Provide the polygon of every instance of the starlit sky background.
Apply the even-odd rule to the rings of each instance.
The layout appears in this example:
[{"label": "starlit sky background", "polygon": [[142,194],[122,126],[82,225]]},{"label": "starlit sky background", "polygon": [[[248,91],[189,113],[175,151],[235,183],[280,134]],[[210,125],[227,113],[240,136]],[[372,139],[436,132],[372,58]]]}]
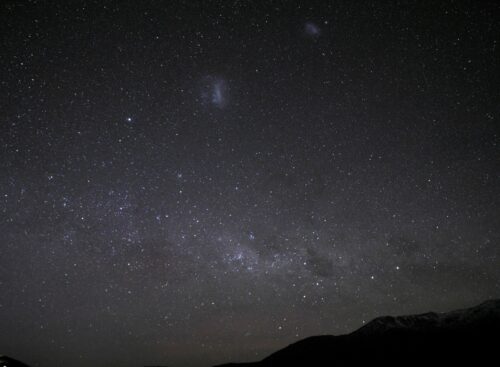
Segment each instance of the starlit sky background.
[{"label": "starlit sky background", "polygon": [[0,3],[0,352],[39,367],[128,367],[150,365],[201,367],[223,362],[257,360],[292,342],[311,335],[348,333],[379,315],[452,310],[500,296],[500,3],[496,1],[151,1],[10,1]]}]

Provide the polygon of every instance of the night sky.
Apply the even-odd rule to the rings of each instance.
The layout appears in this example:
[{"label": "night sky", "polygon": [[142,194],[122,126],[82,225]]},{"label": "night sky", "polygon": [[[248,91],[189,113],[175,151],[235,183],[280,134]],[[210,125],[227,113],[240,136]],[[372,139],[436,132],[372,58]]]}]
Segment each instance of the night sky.
[{"label": "night sky", "polygon": [[176,1],[9,1],[0,4],[0,352],[39,367],[130,367],[155,364],[195,367],[233,361],[258,360],[279,348],[310,335],[348,333],[378,315],[442,311],[469,306],[500,295],[500,7],[498,1]]}]

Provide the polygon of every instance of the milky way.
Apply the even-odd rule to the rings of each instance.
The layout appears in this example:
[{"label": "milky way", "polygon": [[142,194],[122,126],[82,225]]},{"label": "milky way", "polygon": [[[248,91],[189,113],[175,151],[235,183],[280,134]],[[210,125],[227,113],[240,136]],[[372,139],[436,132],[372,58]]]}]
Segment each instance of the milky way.
[{"label": "milky way", "polygon": [[1,5],[0,102],[0,351],[36,367],[54,367],[170,365],[196,367],[231,361],[256,360],[291,342],[311,335],[348,333],[378,315],[443,311],[472,305],[500,295],[500,222],[499,79],[500,6],[497,1],[412,2],[407,6],[395,1],[141,2],[107,1],[7,2]]}]

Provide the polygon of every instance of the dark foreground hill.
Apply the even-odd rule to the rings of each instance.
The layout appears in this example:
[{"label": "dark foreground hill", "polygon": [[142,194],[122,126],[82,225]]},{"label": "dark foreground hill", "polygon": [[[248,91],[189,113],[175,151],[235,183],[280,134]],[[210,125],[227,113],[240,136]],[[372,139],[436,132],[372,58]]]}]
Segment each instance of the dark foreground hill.
[{"label": "dark foreground hill", "polygon": [[22,362],[16,360],[8,357],[6,356],[1,356],[0,354],[0,367],[28,367],[27,365],[22,363]]},{"label": "dark foreground hill", "polygon": [[[500,322],[500,300],[491,300],[472,308],[443,313],[430,313],[396,317],[388,316],[377,318],[366,325],[350,334],[337,336],[316,336],[304,339],[276,352],[259,362],[221,365],[218,367],[273,367],[296,366],[319,367],[323,366],[338,367],[373,365],[390,366],[441,366],[464,365],[476,366],[487,365],[500,365]],[[27,365],[6,356],[0,356],[0,367],[28,367]]]},{"label": "dark foreground hill", "polygon": [[337,367],[370,365],[393,366],[418,366],[429,365],[433,366],[470,365],[500,365],[500,300],[492,300],[471,308],[441,314],[435,313],[396,317],[388,316],[375,319],[366,325],[350,334],[337,336],[316,336],[304,339],[272,354],[260,362],[222,365],[228,367],[332,366]]}]

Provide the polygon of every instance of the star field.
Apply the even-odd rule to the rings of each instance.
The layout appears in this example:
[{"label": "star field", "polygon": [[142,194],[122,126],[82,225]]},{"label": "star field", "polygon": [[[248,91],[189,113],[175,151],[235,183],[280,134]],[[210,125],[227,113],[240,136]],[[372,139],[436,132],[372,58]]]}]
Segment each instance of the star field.
[{"label": "star field", "polygon": [[254,361],[294,341],[311,335],[348,333],[378,315],[441,311],[465,307],[500,295],[500,127],[500,68],[500,5],[495,1],[363,1],[263,1],[51,1],[11,1],[2,3],[0,10],[0,301],[0,353],[18,358],[33,366],[84,367],[159,365],[200,367],[232,361]]}]

